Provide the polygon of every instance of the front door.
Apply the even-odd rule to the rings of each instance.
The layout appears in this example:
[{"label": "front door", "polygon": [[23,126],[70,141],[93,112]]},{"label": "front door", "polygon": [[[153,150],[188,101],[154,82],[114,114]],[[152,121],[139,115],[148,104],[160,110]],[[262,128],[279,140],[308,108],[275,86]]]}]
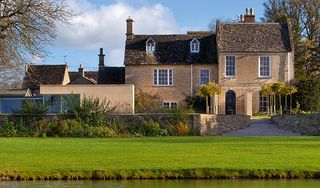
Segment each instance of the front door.
[{"label": "front door", "polygon": [[234,91],[230,90],[226,93],[226,115],[235,115],[236,113],[236,95]]}]

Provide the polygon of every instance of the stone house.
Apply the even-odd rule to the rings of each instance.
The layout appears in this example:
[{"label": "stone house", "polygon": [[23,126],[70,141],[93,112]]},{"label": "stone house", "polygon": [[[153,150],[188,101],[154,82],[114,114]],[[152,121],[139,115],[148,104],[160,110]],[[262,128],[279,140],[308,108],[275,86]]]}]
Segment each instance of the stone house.
[{"label": "stone house", "polygon": [[127,19],[127,26],[125,54],[125,84],[135,84],[136,91],[151,92],[159,94],[163,100],[163,105],[169,107],[177,105],[183,105],[186,96],[191,96],[196,94],[198,88],[202,85],[208,82],[221,83],[223,90],[222,94],[215,99],[215,111],[219,114],[251,115],[255,113],[266,111],[267,99],[260,95],[259,91],[264,84],[271,82],[289,82],[294,79],[294,54],[293,43],[291,33],[291,27],[289,23],[261,23],[255,22],[255,17],[253,13],[253,9],[247,10],[246,14],[242,16],[239,22],[217,22],[215,32],[188,32],[187,34],[169,35],[137,35],[133,33],[133,19]]}]

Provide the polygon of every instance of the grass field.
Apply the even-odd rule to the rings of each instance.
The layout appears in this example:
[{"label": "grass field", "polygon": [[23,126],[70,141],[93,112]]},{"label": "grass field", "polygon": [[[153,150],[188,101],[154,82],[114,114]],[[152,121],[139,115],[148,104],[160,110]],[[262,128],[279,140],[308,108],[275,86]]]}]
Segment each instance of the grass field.
[{"label": "grass field", "polygon": [[0,138],[0,180],[13,179],[81,179],[152,178],[218,178],[247,177],[269,178],[274,177],[309,177],[320,178],[320,137],[162,137],[155,138],[121,138],[99,139],[67,138]]}]

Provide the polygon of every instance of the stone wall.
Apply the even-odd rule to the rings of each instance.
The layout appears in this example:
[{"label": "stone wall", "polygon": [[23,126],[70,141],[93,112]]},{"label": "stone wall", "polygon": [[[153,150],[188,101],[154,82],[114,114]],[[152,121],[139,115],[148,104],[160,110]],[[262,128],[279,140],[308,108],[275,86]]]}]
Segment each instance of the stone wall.
[{"label": "stone wall", "polygon": [[238,116],[228,115],[221,115],[201,114],[196,114],[198,115],[193,115],[193,126],[196,130],[196,134],[199,135],[209,135],[207,136],[214,135],[219,135],[240,129],[242,129],[249,126],[249,122],[250,118],[249,116],[242,116],[236,115]]},{"label": "stone wall", "polygon": [[273,122],[279,126],[279,128],[297,133],[301,133],[303,135],[317,136],[320,135],[320,114],[312,114],[310,115],[286,115],[276,116],[272,117]]}]

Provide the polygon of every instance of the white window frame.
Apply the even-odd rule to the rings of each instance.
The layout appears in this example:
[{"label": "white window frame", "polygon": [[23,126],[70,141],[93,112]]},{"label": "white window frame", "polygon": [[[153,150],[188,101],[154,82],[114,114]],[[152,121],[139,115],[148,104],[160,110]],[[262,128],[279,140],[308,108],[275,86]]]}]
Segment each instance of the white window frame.
[{"label": "white window frame", "polygon": [[[153,85],[156,86],[173,86],[173,69],[170,69],[160,68],[158,69],[153,69]],[[167,84],[160,84],[159,79],[159,70],[166,70],[167,72]],[[171,84],[170,81],[170,71],[171,73]],[[155,79],[155,70],[156,72],[156,80]],[[155,80],[156,82],[155,84]]]},{"label": "white window frame", "polygon": [[195,37],[190,43],[190,52],[193,53],[199,53],[200,51],[200,43]]},{"label": "white window frame", "polygon": [[208,71],[208,82],[210,82],[210,69],[200,69],[199,74],[199,83],[201,86],[205,84],[202,83],[201,76],[201,71]]},{"label": "white window frame", "polygon": [[[174,106],[176,106],[177,108],[178,104],[177,102],[171,102],[173,101],[168,102],[170,101],[166,101],[162,103],[162,106],[166,108],[167,107],[169,108],[167,109],[170,109]],[[168,105],[168,106],[165,105],[166,102]],[[176,105],[173,105],[174,104]]]},{"label": "white window frame", "polygon": [[[259,112],[262,112],[263,113],[268,111],[268,103],[269,99],[268,101],[268,96],[263,96],[261,92],[259,92]],[[267,105],[264,106],[261,104],[265,103]],[[263,106],[265,109],[265,111],[262,111]],[[261,100],[262,98],[266,100]]]},{"label": "white window frame", "polygon": [[[146,42],[146,52],[149,53],[154,53],[156,49],[156,42],[151,38],[149,38]],[[154,46],[150,49],[149,45],[150,45]]]},{"label": "white window frame", "polygon": [[[271,78],[271,69],[272,71],[271,67],[272,63],[272,59],[271,56],[259,56],[258,63],[258,77],[261,78]],[[261,57],[267,57],[269,60],[269,75],[267,76],[261,75],[261,68],[260,70],[261,66]]]},{"label": "white window frame", "polygon": [[[236,64],[237,64],[236,60],[236,56],[232,55],[229,55],[225,56],[225,77],[233,78],[236,77]],[[234,59],[234,75],[227,75],[227,57],[234,57],[235,61]]]}]

